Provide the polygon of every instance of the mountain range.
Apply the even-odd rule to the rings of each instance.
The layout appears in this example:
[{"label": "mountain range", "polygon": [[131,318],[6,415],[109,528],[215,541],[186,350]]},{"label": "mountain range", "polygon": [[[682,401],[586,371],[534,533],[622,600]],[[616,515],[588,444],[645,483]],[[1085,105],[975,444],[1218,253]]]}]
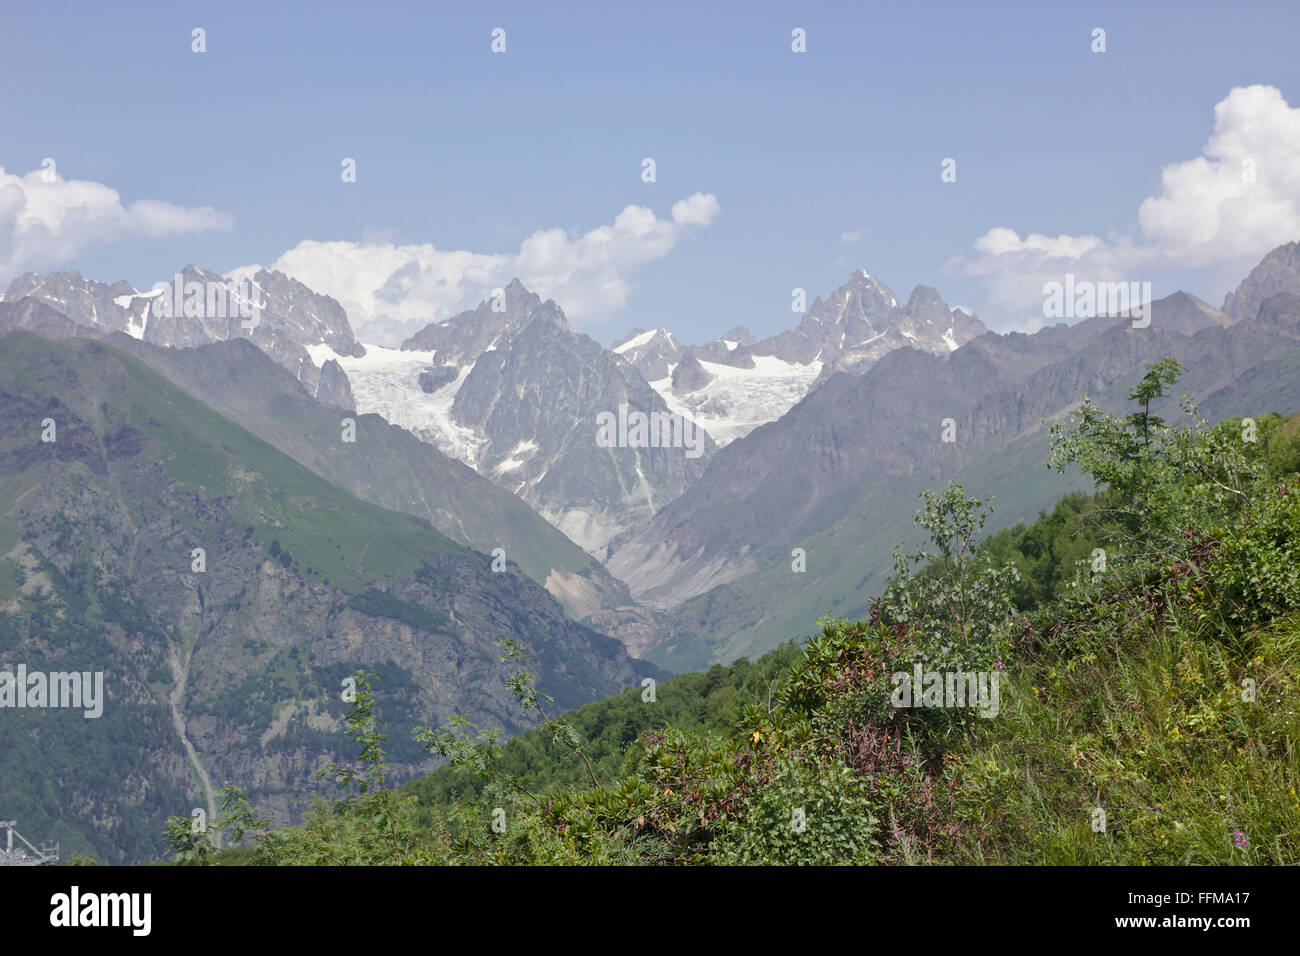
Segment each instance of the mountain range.
[{"label": "mountain range", "polygon": [[[12,784],[2,793],[21,816],[96,852],[145,858],[158,850],[161,817],[212,805],[216,785],[238,779],[279,822],[300,818],[312,793],[328,792],[311,775],[340,745],[339,682],[362,665],[382,676],[400,774],[429,768],[406,730],[459,713],[516,731],[531,721],[511,705],[493,642],[513,637],[536,658],[543,686],[568,708],[650,678],[756,655],[804,632],[821,613],[862,615],[889,573],[893,546],[912,539],[917,493],[955,479],[997,507],[987,532],[1032,517],[1081,480],[1046,470],[1047,424],[1063,419],[1086,395],[1117,411],[1146,364],[1173,355],[1206,417],[1300,410],[1300,242],[1274,249],[1217,308],[1183,291],[1151,303],[1149,326],[1119,314],[1002,335],[921,285],[904,302],[864,269],[806,311],[793,329],[759,340],[741,325],[705,345],[684,345],[670,329],[634,330],[608,349],[570,326],[561,308],[514,281],[474,309],[426,326],[394,349],[357,342],[342,307],[281,272],[219,275],[188,265],[173,288],[217,291],[222,313],[155,304],[168,287],[145,293],[66,272],[15,278],[0,301],[0,658],[55,665],[92,661],[110,677],[104,720],[61,723],[56,744],[37,714],[6,722],[0,744],[62,784],[52,801]],[[672,442],[637,441],[635,418],[680,426]],[[42,807],[73,807],[103,824],[91,833]],[[143,731],[161,743],[144,752],[132,742]],[[102,773],[76,773],[85,754]],[[1176,399],[1155,410],[1176,417]]]},{"label": "mountain range", "polygon": [[[674,671],[691,669],[769,649],[823,613],[864,614],[892,566],[891,547],[914,536],[908,517],[917,506],[917,493],[957,479],[970,494],[994,496],[996,510],[986,532],[1031,518],[1077,484],[1077,476],[1055,474],[1042,467],[1049,451],[1045,425],[1064,418],[1086,394],[1112,412],[1127,407],[1127,395],[1146,364],[1171,355],[1186,367],[1183,384],[1209,418],[1300,408],[1300,298],[1285,292],[1265,300],[1257,317],[1224,327],[1192,297],[1176,294],[1154,304],[1150,329],[1135,329],[1129,320],[1094,319],[1029,335],[984,336],[943,360],[908,349],[888,355],[863,377],[836,376],[779,420],[721,452],[697,484],[640,530],[613,542],[609,570],[635,580],[634,595],[665,608],[666,634],[646,655]],[[796,573],[791,555],[796,547],[806,555],[806,572]],[[1178,418],[1176,398],[1159,408],[1167,419]]]},{"label": "mountain range", "polygon": [[758,341],[743,325],[702,346],[682,346],[669,329],[634,330],[611,349],[636,367],[674,411],[699,421],[722,446],[761,425],[776,420],[806,394],[837,371],[861,374],[891,350],[907,347],[944,355],[986,331],[981,321],[959,309],[949,309],[935,289],[917,286],[904,306],[892,291],[862,268],[824,301],[818,295],[796,328]]}]

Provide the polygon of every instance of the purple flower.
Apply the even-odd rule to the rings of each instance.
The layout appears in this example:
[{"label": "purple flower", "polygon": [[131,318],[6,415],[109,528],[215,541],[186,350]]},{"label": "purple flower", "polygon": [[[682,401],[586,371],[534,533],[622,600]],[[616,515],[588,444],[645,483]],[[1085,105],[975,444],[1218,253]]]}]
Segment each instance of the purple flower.
[{"label": "purple flower", "polygon": [[1240,848],[1245,849],[1247,846],[1247,838],[1245,834],[1238,830],[1233,829],[1234,845]]}]

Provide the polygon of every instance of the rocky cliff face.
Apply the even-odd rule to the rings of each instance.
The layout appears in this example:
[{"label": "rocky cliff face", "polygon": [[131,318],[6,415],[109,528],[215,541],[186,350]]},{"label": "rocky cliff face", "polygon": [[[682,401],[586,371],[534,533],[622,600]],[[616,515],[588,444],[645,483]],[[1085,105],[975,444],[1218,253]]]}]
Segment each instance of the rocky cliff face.
[{"label": "rocky cliff face", "polygon": [[674,366],[680,362],[683,354],[692,350],[679,344],[673,333],[665,329],[657,329],[646,332],[640,329],[635,329],[610,349],[635,367],[647,381],[656,381],[671,376]]},{"label": "rocky cliff face", "polygon": [[1272,250],[1247,276],[1239,285],[1236,290],[1225,297],[1222,311],[1233,319],[1243,319],[1254,318],[1263,302],[1271,296],[1282,293],[1300,293],[1300,242],[1291,242]]}]

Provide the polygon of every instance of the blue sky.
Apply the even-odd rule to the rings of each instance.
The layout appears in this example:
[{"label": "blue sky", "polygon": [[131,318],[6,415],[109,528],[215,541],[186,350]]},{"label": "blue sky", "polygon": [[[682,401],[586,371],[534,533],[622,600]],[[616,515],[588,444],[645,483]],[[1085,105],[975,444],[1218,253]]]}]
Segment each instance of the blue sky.
[{"label": "blue sky", "polygon": [[[610,224],[632,203],[670,224],[672,205],[700,192],[717,198],[709,223],[672,230],[662,254],[625,249],[572,290],[581,328],[607,343],[633,326],[669,326],[687,341],[704,341],[739,323],[765,335],[794,324],[789,292],[796,285],[823,296],[863,266],[904,296],[922,282],[995,325],[1014,328],[1025,313],[1001,273],[1041,269],[1022,249],[981,256],[974,243],[998,226],[1016,233],[1106,237],[1135,228],[1142,200],[1161,194],[1161,168],[1200,156],[1215,128],[1215,108],[1234,87],[1274,86],[1288,105],[1300,104],[1300,6],[1294,3],[940,4],[553,4],[494,4],[481,13],[442,3],[58,4],[16,0],[0,12],[5,111],[0,167],[22,177],[53,157],[60,177],[111,186],[126,204],[145,199],[218,211],[230,228],[179,228],[154,237],[125,227],[92,242],[69,241],[64,259],[10,254],[10,268],[72,268],[106,281],[124,277],[142,289],[191,262],[222,272],[255,263],[269,265],[304,240],[431,245],[440,251],[511,257],[534,232],[559,229],[572,238]],[[1249,242],[1230,232],[1214,238],[1223,255],[1185,249],[1109,254],[1092,268],[1138,269],[1160,295],[1181,286],[1217,304],[1264,244],[1300,239],[1285,211]],[[565,256],[600,253],[555,252],[555,297],[565,309]],[[1271,208],[1300,186],[1288,178],[1272,181]],[[1300,144],[1270,133],[1286,147],[1267,172],[1300,153]],[[492,28],[507,29],[507,53],[489,51]],[[357,183],[340,182],[342,158],[357,159]],[[943,158],[957,159],[957,182],[939,181]],[[807,31],[807,53],[792,54],[790,31]],[[641,182],[642,157],[656,159],[657,182]],[[206,30],[207,53],[191,53],[193,27]],[[1104,55],[1089,49],[1094,27],[1107,30]],[[1266,121],[1291,122],[1270,104]]]}]

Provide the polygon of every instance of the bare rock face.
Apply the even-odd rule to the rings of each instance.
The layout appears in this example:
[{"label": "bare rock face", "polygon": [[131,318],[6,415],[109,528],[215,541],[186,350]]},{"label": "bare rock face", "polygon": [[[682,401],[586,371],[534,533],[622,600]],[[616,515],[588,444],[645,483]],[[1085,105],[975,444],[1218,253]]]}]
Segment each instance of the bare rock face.
[{"label": "bare rock face", "polygon": [[1292,242],[1278,247],[1270,252],[1225,299],[1222,311],[1235,320],[1255,318],[1263,302],[1271,296],[1282,293],[1300,293],[1300,242]]},{"label": "bare rock face", "polygon": [[348,378],[337,360],[329,359],[322,366],[315,396],[318,401],[333,408],[349,411],[356,409]]},{"label": "bare rock face", "polygon": [[686,350],[677,341],[673,334],[665,329],[658,329],[648,332],[634,328],[624,339],[612,346],[610,351],[632,364],[649,382],[669,377],[674,366]]},{"label": "bare rock face", "polygon": [[417,380],[421,391],[428,395],[455,381],[460,371],[454,366],[448,365],[427,368],[420,372]]},{"label": "bare rock face", "polygon": [[134,289],[123,280],[111,285],[82,277],[78,271],[52,273],[46,277],[35,273],[28,273],[13,279],[4,295],[5,301],[14,301],[29,296],[45,303],[66,316],[78,325],[105,333],[116,331],[128,332],[132,317],[143,311],[143,307],[127,308],[127,300],[136,294]]},{"label": "bare rock face", "polygon": [[703,367],[695,356],[688,354],[675,368],[672,375],[672,390],[675,395],[684,395],[704,387],[713,378]]}]

